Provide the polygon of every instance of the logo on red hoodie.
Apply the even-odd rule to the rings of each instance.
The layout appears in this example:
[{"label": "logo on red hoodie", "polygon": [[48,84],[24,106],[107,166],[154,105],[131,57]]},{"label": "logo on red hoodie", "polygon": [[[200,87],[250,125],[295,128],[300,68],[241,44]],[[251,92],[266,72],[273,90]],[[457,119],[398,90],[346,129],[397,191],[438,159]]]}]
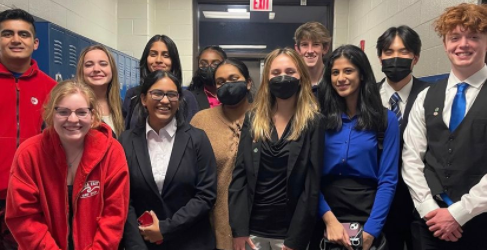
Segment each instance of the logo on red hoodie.
[{"label": "logo on red hoodie", "polygon": [[91,181],[87,181],[84,186],[81,192],[80,198],[88,198],[94,196],[98,194],[100,189],[100,182],[97,180],[93,180]]}]

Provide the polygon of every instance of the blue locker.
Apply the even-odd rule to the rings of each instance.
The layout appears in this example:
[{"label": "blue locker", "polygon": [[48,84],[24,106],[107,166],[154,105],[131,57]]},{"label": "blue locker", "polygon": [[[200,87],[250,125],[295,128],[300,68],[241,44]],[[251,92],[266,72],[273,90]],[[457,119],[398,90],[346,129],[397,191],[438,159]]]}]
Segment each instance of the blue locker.
[{"label": "blue locker", "polygon": [[128,86],[126,85],[125,76],[125,56],[121,53],[119,53],[118,56],[118,72],[120,84],[122,89],[125,94],[128,89]]},{"label": "blue locker", "polygon": [[131,61],[131,83],[132,83],[134,87],[139,85],[139,82],[137,80],[138,63],[136,59],[134,58],[132,58]]},{"label": "blue locker", "polygon": [[128,85],[127,89],[134,87],[133,82],[131,80],[131,66],[132,66],[131,62],[131,58],[128,56],[126,56],[125,59],[125,65],[124,63],[125,69],[125,80],[127,87]]},{"label": "blue locker", "polygon": [[91,44],[90,40],[84,37],[80,36],[79,35],[78,44],[78,59],[79,57],[79,56],[83,50],[87,47],[91,45]]},{"label": "blue locker", "polygon": [[[80,54],[85,48],[96,43],[96,42],[49,22],[35,22],[36,34],[40,42],[39,48],[33,54],[33,59],[37,61],[39,68],[44,72],[56,80],[64,80],[75,77],[76,69]],[[109,49],[114,58],[118,73],[120,84],[121,96],[123,99],[128,88],[139,85],[139,79],[138,60],[113,49]]]},{"label": "blue locker", "polygon": [[68,31],[69,32],[66,32],[65,40],[67,51],[67,57],[64,58],[68,60],[65,63],[65,71],[68,79],[69,78],[75,78],[77,65],[80,52],[79,51],[79,40],[77,35],[73,33]]}]

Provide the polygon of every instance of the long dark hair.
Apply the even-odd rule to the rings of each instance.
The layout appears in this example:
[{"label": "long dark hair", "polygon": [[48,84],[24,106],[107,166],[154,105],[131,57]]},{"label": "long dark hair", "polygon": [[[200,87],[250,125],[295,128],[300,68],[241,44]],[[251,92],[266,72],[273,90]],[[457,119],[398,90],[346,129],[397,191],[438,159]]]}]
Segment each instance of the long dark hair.
[{"label": "long dark hair", "polygon": [[[191,90],[202,89],[204,85],[203,81],[199,75],[199,68],[197,68],[194,73],[192,80],[187,90]],[[220,47],[216,45],[211,45],[204,48],[200,51],[197,58],[198,63],[203,53],[210,50],[213,51],[217,52],[225,61],[227,58],[227,56],[224,50]]]},{"label": "long dark hair", "polygon": [[234,58],[226,58],[228,59],[224,59],[215,69],[215,73],[220,67],[220,66],[228,64],[233,66],[237,68],[238,70],[242,75],[245,79],[246,82],[252,81],[249,71],[247,67],[243,62],[238,59]]},{"label": "long dark hair", "polygon": [[[179,79],[175,76],[172,73],[160,70],[158,70],[148,74],[145,78],[140,87],[141,93],[147,96],[148,92],[152,85],[153,85],[160,80],[164,78],[168,78],[175,84],[177,88],[177,92],[179,93],[179,99],[180,107],[185,104],[183,97],[183,93],[181,83]],[[138,104],[139,110],[138,109],[139,115],[138,126],[142,125],[145,123],[148,116],[148,112],[147,111],[142,104],[141,97],[139,96]],[[185,121],[184,117],[185,117],[184,111],[180,108],[175,115],[177,123],[178,128],[184,125]]]},{"label": "long dark hair", "polygon": [[320,87],[318,91],[318,98],[322,112],[327,120],[325,127],[327,129],[341,130],[342,124],[342,114],[346,112],[347,108],[345,99],[338,94],[332,85],[331,78],[332,67],[336,59],[343,57],[347,59],[358,69],[361,81],[359,88],[359,95],[357,103],[357,123],[355,129],[360,130],[371,130],[380,131],[384,129],[384,114],[378,87],[369,61],[365,53],[359,47],[352,45],[343,45],[333,51],[331,56],[325,68],[324,82]]},{"label": "long dark hair", "polygon": [[140,75],[140,84],[142,84],[144,79],[151,73],[147,64],[147,59],[149,55],[150,49],[154,42],[162,41],[167,47],[169,56],[171,60],[171,68],[170,72],[177,78],[178,78],[179,82],[182,82],[182,70],[178,50],[176,45],[172,39],[165,35],[154,35],[147,43],[144,49],[139,63]]}]

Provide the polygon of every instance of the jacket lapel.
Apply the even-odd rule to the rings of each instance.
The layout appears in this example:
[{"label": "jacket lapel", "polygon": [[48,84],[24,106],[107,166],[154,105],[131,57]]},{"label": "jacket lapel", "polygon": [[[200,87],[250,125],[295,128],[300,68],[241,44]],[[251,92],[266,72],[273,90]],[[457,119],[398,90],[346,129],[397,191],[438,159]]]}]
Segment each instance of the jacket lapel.
[{"label": "jacket lapel", "polygon": [[179,167],[185,151],[188,142],[190,138],[187,132],[190,128],[190,127],[187,123],[180,128],[178,128],[174,139],[174,143],[170,158],[169,164],[163,186],[163,190],[162,195],[166,191],[177,171]]},{"label": "jacket lapel", "polygon": [[302,133],[298,140],[292,141],[289,142],[289,153],[287,171],[287,175],[288,179],[295,165],[301,151],[302,146],[305,133]]},{"label": "jacket lapel", "polygon": [[402,136],[408,122],[408,117],[411,109],[416,99],[418,94],[428,86],[428,84],[417,79],[417,78],[413,77],[413,79],[411,91],[408,97],[408,100],[406,104],[405,109],[403,112],[403,122],[402,122],[400,127],[401,135],[401,141],[403,140]]},{"label": "jacket lapel", "polygon": [[256,142],[252,141],[252,159],[254,174],[254,176],[257,176],[258,174],[260,162],[261,155],[262,143],[261,141]]},{"label": "jacket lapel", "polygon": [[145,133],[145,126],[141,126],[135,130],[136,136],[134,136],[133,145],[140,170],[146,181],[151,190],[160,198],[160,194],[154,179],[150,158],[148,151],[147,141]]}]

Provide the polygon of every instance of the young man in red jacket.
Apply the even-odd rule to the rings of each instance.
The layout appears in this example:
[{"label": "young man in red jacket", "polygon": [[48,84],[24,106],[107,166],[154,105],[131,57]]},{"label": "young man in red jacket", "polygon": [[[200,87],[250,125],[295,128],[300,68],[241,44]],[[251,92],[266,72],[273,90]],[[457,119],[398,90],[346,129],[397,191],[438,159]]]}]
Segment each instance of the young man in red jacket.
[{"label": "young man in red jacket", "polygon": [[56,82],[38,69],[37,63],[32,58],[32,53],[39,47],[39,41],[35,36],[34,18],[28,13],[20,9],[12,9],[0,12],[0,84],[1,88],[0,97],[0,114],[2,118],[0,125],[0,144],[2,148],[0,154],[0,248],[7,249],[16,249],[15,243],[8,233],[4,220],[5,204],[9,174],[15,151],[22,141],[41,132],[42,123],[41,112],[43,104],[51,89],[55,86]]}]

